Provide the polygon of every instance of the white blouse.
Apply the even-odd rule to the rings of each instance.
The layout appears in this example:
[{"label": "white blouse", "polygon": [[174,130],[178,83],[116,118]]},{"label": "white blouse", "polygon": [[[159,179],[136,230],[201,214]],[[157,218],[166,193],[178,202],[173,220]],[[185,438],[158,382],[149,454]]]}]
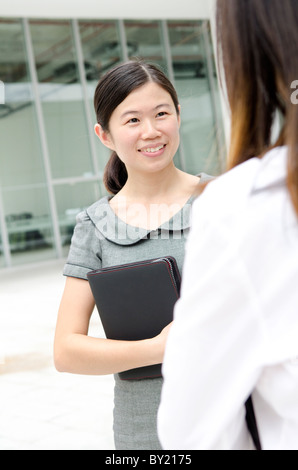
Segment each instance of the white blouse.
[{"label": "white blouse", "polygon": [[169,335],[163,369],[164,383],[158,417],[158,433],[164,449],[252,449],[253,445],[246,426],[244,402],[252,392],[254,407],[263,449],[298,449],[298,221],[286,189],[287,148],[279,147],[269,152],[262,159],[254,158],[228,172],[211,183],[194,204],[192,226],[186,249],[181,298],[176,305],[174,322]]}]

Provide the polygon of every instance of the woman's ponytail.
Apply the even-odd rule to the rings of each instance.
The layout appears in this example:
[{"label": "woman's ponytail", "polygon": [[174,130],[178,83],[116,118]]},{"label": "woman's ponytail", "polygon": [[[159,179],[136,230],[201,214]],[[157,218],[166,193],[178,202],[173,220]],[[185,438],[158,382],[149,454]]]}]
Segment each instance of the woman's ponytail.
[{"label": "woman's ponytail", "polygon": [[118,156],[115,151],[113,152],[105,168],[103,179],[104,184],[108,192],[109,192],[115,195],[120,191],[125,184],[128,178],[127,171],[125,165]]}]

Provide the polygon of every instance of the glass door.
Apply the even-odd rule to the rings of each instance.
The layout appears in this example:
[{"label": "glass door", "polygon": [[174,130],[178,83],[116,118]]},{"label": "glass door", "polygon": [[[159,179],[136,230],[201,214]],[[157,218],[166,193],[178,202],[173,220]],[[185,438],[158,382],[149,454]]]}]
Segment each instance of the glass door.
[{"label": "glass door", "polygon": [[220,103],[210,30],[210,25],[208,21],[168,21],[168,28],[175,84],[180,101],[182,122],[181,131],[186,163],[186,170],[192,173],[204,172],[215,175],[221,172],[221,166],[220,155],[223,136],[223,129],[220,114],[219,103]]},{"label": "glass door", "polygon": [[10,251],[12,265],[43,259],[52,258],[56,255],[53,239],[52,222],[49,209],[48,195],[38,129],[35,105],[32,93],[32,85],[28,68],[23,26],[21,21],[13,19],[1,19],[0,24],[0,76],[5,88],[5,104],[0,107],[0,139],[1,143],[0,162],[0,182],[2,202],[2,220],[5,224]]},{"label": "glass door", "polygon": [[96,116],[93,103],[94,99],[94,93],[98,82],[101,77],[105,73],[111,68],[122,62],[123,58],[119,34],[118,23],[116,20],[104,21],[99,20],[83,20],[79,21],[79,32],[84,65],[88,104],[92,123],[88,131],[93,143],[96,155],[98,170],[102,173],[111,153],[107,148],[103,146],[95,135],[93,127],[96,122]]}]

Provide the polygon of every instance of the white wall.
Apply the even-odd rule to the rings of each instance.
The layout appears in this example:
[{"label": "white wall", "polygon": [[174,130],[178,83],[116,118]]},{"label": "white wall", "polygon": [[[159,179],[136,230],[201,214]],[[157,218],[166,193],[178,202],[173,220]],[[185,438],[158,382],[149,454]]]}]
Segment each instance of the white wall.
[{"label": "white wall", "polygon": [[46,2],[39,0],[1,0],[0,11],[0,17],[18,17],[77,18],[118,18],[141,19],[145,18],[160,19],[175,19],[210,18],[212,6],[215,0],[152,0],[148,1],[132,0],[53,0]]}]

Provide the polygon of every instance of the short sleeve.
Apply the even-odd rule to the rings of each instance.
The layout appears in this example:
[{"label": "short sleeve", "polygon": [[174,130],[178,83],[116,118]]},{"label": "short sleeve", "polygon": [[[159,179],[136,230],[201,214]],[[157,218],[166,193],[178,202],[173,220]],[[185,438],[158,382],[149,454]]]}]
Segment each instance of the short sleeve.
[{"label": "short sleeve", "polygon": [[87,273],[93,270],[101,268],[101,249],[99,237],[98,238],[96,228],[85,210],[77,215],[76,223],[68,257],[64,268],[63,273],[66,276],[79,278],[87,280]]}]

